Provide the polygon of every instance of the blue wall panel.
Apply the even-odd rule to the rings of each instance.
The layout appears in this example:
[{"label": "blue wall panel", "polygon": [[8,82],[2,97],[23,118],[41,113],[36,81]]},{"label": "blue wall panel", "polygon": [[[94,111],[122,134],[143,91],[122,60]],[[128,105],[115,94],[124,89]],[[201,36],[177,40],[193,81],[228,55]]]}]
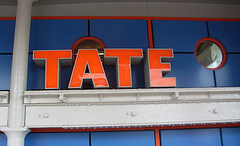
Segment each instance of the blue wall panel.
[{"label": "blue wall panel", "polygon": [[222,128],[222,132],[223,146],[239,146],[240,144],[240,127],[236,128]]},{"label": "blue wall panel", "polygon": [[10,89],[10,85],[11,71],[12,55],[0,55],[0,82],[1,80],[0,86],[0,90],[8,90]]},{"label": "blue wall panel", "polygon": [[215,38],[218,40],[223,44],[227,51],[228,52],[240,52],[239,42],[240,38],[240,22],[226,22],[210,21],[209,23],[208,21],[209,27],[210,38],[211,37]]},{"label": "blue wall panel", "polygon": [[12,53],[13,47],[14,34],[15,26],[15,20],[1,20],[0,23],[0,53]]},{"label": "blue wall panel", "polygon": [[81,37],[89,35],[88,34],[88,21],[86,20],[32,20],[31,25],[30,49],[30,53],[34,50],[39,50],[60,49],[70,49],[75,41]]},{"label": "blue wall panel", "polygon": [[218,129],[189,129],[185,130],[161,130],[161,146],[221,146],[220,130]]},{"label": "blue wall panel", "polygon": [[113,65],[104,65],[104,69],[109,85],[109,86],[111,89],[115,89],[117,87],[116,82],[116,67]]},{"label": "blue wall panel", "polygon": [[155,146],[155,144],[154,131],[125,131],[123,132],[93,132],[91,138],[91,146]]},{"label": "blue wall panel", "polygon": [[142,62],[138,63],[140,64],[132,65],[131,75],[132,73],[132,87],[135,88],[145,88],[144,73],[144,69],[143,60]]},{"label": "blue wall panel", "polygon": [[224,67],[218,70],[216,70],[216,80],[217,86],[222,87],[235,87],[240,86],[240,76],[239,78],[240,72],[240,54],[228,54],[228,56],[227,61]]},{"label": "blue wall panel", "polygon": [[107,48],[143,48],[145,52],[148,47],[148,41],[147,22],[144,20],[90,20],[90,33],[91,35],[100,39],[106,44]]},{"label": "blue wall panel", "polygon": [[[144,75],[143,62],[141,62],[138,64],[132,65],[131,69],[132,79],[132,88],[145,88],[144,81]],[[116,69],[115,65],[104,65],[104,69],[106,74],[106,76],[108,80],[110,88],[117,88],[116,77],[117,79],[116,74]]]},{"label": "blue wall panel", "polygon": [[171,48],[176,52],[194,52],[194,48],[197,41],[204,37],[208,37],[207,32],[206,22],[204,21],[183,21],[163,20],[153,20],[153,26],[154,44],[155,48]]},{"label": "blue wall panel", "polygon": [[[37,66],[34,62],[32,58],[32,55],[29,55],[28,62],[28,78],[27,89],[30,90],[34,90],[45,89],[45,66],[43,67]],[[60,81],[60,89],[67,89],[68,87],[69,82],[71,75],[73,66],[69,66],[71,67],[61,67],[61,71],[60,76],[61,74]]]},{"label": "blue wall panel", "polygon": [[29,90],[40,89],[44,89],[45,87],[45,65],[44,67],[40,67],[35,64],[32,58],[33,55],[29,55],[28,58],[28,71],[27,88]]},{"label": "blue wall panel", "polygon": [[89,133],[31,133],[27,135],[25,139],[25,146],[89,146]]},{"label": "blue wall panel", "polygon": [[177,88],[178,87],[212,87],[216,86],[214,84],[213,72],[210,70],[205,68],[201,65],[198,62],[194,54],[174,54],[174,58],[170,61],[171,65],[172,71],[167,74],[166,77],[176,77]]},{"label": "blue wall panel", "polygon": [[5,134],[1,133],[0,134],[0,146],[7,146],[7,138]]}]

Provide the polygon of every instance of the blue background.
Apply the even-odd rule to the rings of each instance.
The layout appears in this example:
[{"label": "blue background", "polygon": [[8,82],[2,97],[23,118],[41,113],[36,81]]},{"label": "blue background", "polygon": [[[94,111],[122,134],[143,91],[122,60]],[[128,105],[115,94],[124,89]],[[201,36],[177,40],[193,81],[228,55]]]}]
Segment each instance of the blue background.
[{"label": "blue background", "polygon": [[239,146],[240,142],[240,127],[236,128],[222,128],[222,132],[223,146]]},{"label": "blue background", "polygon": [[207,30],[207,26],[205,21],[184,21],[164,20],[153,20],[152,23],[153,27],[154,47],[157,48],[167,48],[174,49],[174,52],[194,52],[194,48],[197,41],[201,39],[208,36]]},{"label": "blue background", "polygon": [[[172,72],[166,75],[169,77],[176,77],[177,83],[177,87],[240,87],[240,79],[238,76],[240,72],[240,50],[238,46],[240,38],[240,22],[231,22],[211,21],[207,22],[203,21],[187,21],[165,20],[152,20],[154,44],[155,48],[172,48],[174,51],[174,57],[171,61]],[[93,36],[102,40],[108,48],[143,48],[144,52],[148,47],[148,39],[147,24],[146,20],[61,20],[32,20],[31,26],[30,45],[28,80],[28,90],[35,90],[44,89],[44,81],[45,76],[44,67],[37,67],[33,61],[31,53],[34,50],[45,50],[70,49],[75,41],[80,38],[86,36]],[[212,37],[220,41],[225,46],[227,53],[227,61],[225,66],[219,70],[213,71],[205,68],[198,63],[193,53],[196,42],[200,39],[208,36]],[[1,81],[0,90],[9,90],[10,86],[11,58],[12,54],[15,20],[2,20],[0,23],[0,65]],[[144,81],[143,63],[141,62],[140,64],[132,66],[132,78],[133,88],[145,88]],[[61,89],[67,89],[72,70],[72,67],[62,67],[61,76]],[[115,67],[105,65],[106,74],[111,88],[116,88],[116,74]]]},{"label": "blue background", "polygon": [[13,49],[14,32],[15,30],[15,21],[13,20],[1,20],[0,23],[0,53],[12,53]]},{"label": "blue background", "polygon": [[89,133],[78,133],[74,132],[76,133],[29,133],[26,137],[25,142],[25,146],[89,146]]},{"label": "blue background", "polygon": [[227,51],[228,52],[240,52],[239,46],[240,34],[240,22],[224,22],[214,21],[210,21],[209,23],[208,21],[209,27],[209,31],[210,37],[212,37],[218,40],[223,44]]},{"label": "blue background", "polygon": [[91,146],[155,146],[155,144],[154,131],[125,131],[123,132],[94,132],[92,133],[91,142],[92,140]]},{"label": "blue background", "polygon": [[[118,131],[114,132],[80,132],[58,133],[30,133],[26,136],[25,143],[26,146],[51,146],[55,145],[60,146],[90,146],[90,142],[92,146],[155,146],[155,138],[154,131]],[[199,129],[191,129],[169,130],[160,130],[161,146],[239,146],[240,140],[240,127],[236,127],[232,128],[221,128]],[[0,133],[0,146],[6,146],[6,136],[2,133]]]},{"label": "blue background", "polygon": [[7,138],[5,134],[1,133],[0,134],[0,145],[3,146],[7,146]]},{"label": "blue background", "polygon": [[88,21],[86,20],[32,20],[31,25],[30,43],[30,47],[29,51],[31,52],[34,50],[52,50],[67,49],[71,49],[72,46],[75,41],[80,38],[88,35]]},{"label": "blue background", "polygon": [[[153,20],[153,35],[155,48],[173,48],[176,57],[171,61],[172,71],[167,76],[177,78],[177,87],[236,87],[240,86],[240,78],[237,77],[240,72],[239,64],[240,65],[239,57],[240,53],[238,45],[240,38],[240,22],[226,22],[212,21],[208,22],[202,21],[186,21],[164,20]],[[44,89],[44,67],[37,67],[31,58],[32,58],[31,52],[34,50],[46,50],[67,49],[71,49],[73,43],[81,37],[91,35],[99,38],[110,48],[143,48],[145,52],[148,46],[147,24],[145,20],[90,20],[90,22],[87,20],[32,20],[31,26],[30,45],[28,87],[29,90],[35,90]],[[225,66],[221,69],[214,71],[209,70],[201,66],[196,60],[193,54],[196,42],[200,39],[208,36],[208,32],[210,37],[218,39],[225,47],[227,51],[227,61]],[[0,32],[0,61],[1,67],[0,71],[3,84],[0,85],[0,90],[9,90],[10,84],[10,79],[11,59],[14,35],[14,20],[1,20]],[[144,81],[143,64],[141,63],[138,65],[133,65],[132,70],[133,88],[144,88]],[[72,69],[72,67],[62,67],[61,85],[61,89],[67,89],[68,84]],[[104,66],[109,82],[111,88],[116,88],[116,74],[114,66]]]},{"label": "blue background", "polygon": [[142,48],[145,52],[148,47],[148,38],[147,25],[147,21],[145,20],[90,20],[90,35],[96,37],[100,39],[106,44],[107,48]]},{"label": "blue background", "polygon": [[183,130],[162,130],[161,133],[161,146],[222,146],[221,144],[221,140],[220,133],[219,129],[185,129]]}]

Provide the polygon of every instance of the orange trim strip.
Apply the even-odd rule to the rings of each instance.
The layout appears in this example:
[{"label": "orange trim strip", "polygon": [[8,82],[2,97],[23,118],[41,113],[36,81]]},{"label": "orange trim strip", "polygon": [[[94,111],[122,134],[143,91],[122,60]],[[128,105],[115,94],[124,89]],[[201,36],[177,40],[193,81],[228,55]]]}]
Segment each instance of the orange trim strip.
[{"label": "orange trim strip", "polygon": [[124,19],[139,20],[145,20],[146,18],[147,17],[129,16],[33,16],[32,19],[35,20],[44,20],[42,19],[50,20],[48,19],[52,20],[55,19],[53,20],[60,19]]},{"label": "orange trim strip", "polygon": [[50,132],[55,132],[53,133],[60,132],[91,132],[108,131],[133,131],[156,130],[162,130],[179,129],[193,129],[210,128],[217,128],[234,127],[240,127],[240,123],[234,123],[230,124],[217,124],[199,125],[195,125],[177,126],[165,126],[147,127],[125,128],[104,128],[80,129],[72,129],[54,128],[33,128],[32,127],[31,132],[35,133]]},{"label": "orange trim strip", "polygon": [[152,25],[152,20],[148,19],[147,22],[148,34],[149,48],[154,48],[153,40],[153,36]]},{"label": "orange trim strip", "polygon": [[150,17],[132,16],[35,16],[31,18],[34,20],[52,19],[123,19],[140,20],[177,20],[194,21],[240,21],[240,19],[238,18],[203,18],[181,17]]},{"label": "orange trim strip", "polygon": [[[135,20],[176,20],[193,21],[240,21],[240,18],[202,18],[184,17],[153,17],[135,16],[34,16],[33,15],[32,20],[54,20],[75,19],[123,19],[128,20],[126,19]],[[0,17],[0,20],[14,20],[17,18],[13,17]]]},{"label": "orange trim strip", "polygon": [[240,19],[238,18],[201,18],[185,17],[151,17],[148,19],[155,20],[177,20],[192,21],[240,21]]},{"label": "orange trim strip", "polygon": [[17,18],[15,17],[0,17],[0,20],[15,20]]},{"label": "orange trim strip", "polygon": [[159,129],[155,129],[155,146],[161,146],[160,139],[160,134],[159,131],[160,133]]}]

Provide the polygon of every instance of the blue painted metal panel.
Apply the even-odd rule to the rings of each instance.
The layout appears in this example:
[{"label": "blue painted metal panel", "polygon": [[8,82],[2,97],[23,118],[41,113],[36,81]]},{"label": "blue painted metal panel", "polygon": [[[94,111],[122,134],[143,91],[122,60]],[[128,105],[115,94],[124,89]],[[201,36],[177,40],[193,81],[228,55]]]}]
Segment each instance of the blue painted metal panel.
[{"label": "blue painted metal panel", "polygon": [[68,66],[70,67],[61,67],[61,76],[60,83],[61,81],[60,86],[61,84],[60,88],[63,89],[68,89],[68,87],[71,76],[73,68],[73,66]]},{"label": "blue painted metal panel", "polygon": [[197,41],[204,37],[208,37],[207,32],[206,22],[204,21],[184,21],[164,20],[153,20],[152,25],[153,23],[153,26],[154,44],[155,48],[173,48],[175,53],[176,52],[194,52],[194,48]]},{"label": "blue painted metal panel", "polygon": [[115,89],[116,87],[116,67],[113,65],[104,65],[104,69],[109,85],[109,86],[111,89]]},{"label": "blue painted metal panel", "polygon": [[220,131],[219,129],[188,129],[186,130],[161,130],[161,146],[221,146],[221,142]]},{"label": "blue painted metal panel", "polygon": [[0,86],[0,90],[8,90],[10,89],[10,85],[11,71],[12,55],[0,55],[0,67],[1,65],[0,72],[0,79],[1,83]]},{"label": "blue painted metal panel", "polygon": [[[28,78],[27,89],[30,90],[36,90],[45,89],[45,66],[43,67],[37,66],[32,59],[32,55],[29,55],[28,68]],[[67,89],[68,87],[69,82],[71,75],[73,66],[69,66],[71,67],[61,67],[61,71],[60,76],[61,74],[60,81],[60,89]]]},{"label": "blue painted metal panel", "polygon": [[88,21],[86,20],[32,20],[31,25],[30,49],[30,53],[34,50],[40,50],[61,49],[70,49],[75,41],[81,37],[89,35],[88,34]]},{"label": "blue painted metal panel", "polygon": [[210,70],[203,67],[197,60],[194,54],[174,54],[174,58],[170,61],[171,65],[172,71],[167,74],[166,77],[176,77],[177,88],[178,87],[214,87],[214,81],[213,72]]},{"label": "blue painted metal panel", "polygon": [[131,73],[132,75],[132,87],[135,88],[145,88],[144,73],[143,61],[139,63],[140,64],[132,65]]},{"label": "blue painted metal panel", "polygon": [[44,67],[40,67],[35,64],[32,58],[32,55],[29,55],[28,58],[28,70],[27,89],[29,90],[40,89],[44,89],[45,87],[45,65]]},{"label": "blue painted metal panel", "polygon": [[[144,82],[144,74],[143,63],[141,62],[140,64],[132,65],[131,69],[132,79],[132,88],[143,88],[145,87]],[[115,65],[104,65],[104,69],[106,74],[106,76],[108,80],[110,88],[117,88],[116,77],[117,79],[116,73],[116,69]]]},{"label": "blue painted metal panel", "polygon": [[239,42],[240,38],[240,22],[226,22],[210,21],[209,23],[208,21],[209,27],[210,38],[211,37],[215,38],[218,40],[223,44],[227,51],[228,52],[240,52]]},{"label": "blue painted metal panel", "polygon": [[0,53],[12,53],[13,47],[14,34],[15,26],[15,20],[1,20],[0,23]]},{"label": "blue painted metal panel", "polygon": [[25,146],[89,146],[89,133],[31,133],[27,135],[25,139]]},{"label": "blue painted metal panel", "polygon": [[154,131],[125,131],[123,132],[94,132],[92,133],[91,142],[91,146],[155,146]]},{"label": "blue painted metal panel", "polygon": [[5,134],[1,133],[0,134],[0,146],[7,146],[7,138]]},{"label": "blue painted metal panel", "polygon": [[240,54],[228,54],[227,62],[226,63],[224,67],[220,69],[215,71],[216,73],[216,82],[218,87],[239,87],[240,85],[240,76],[239,78],[240,72]]},{"label": "blue painted metal panel", "polygon": [[222,128],[222,134],[223,146],[239,146],[240,144],[240,127],[236,127],[238,128]]},{"label": "blue painted metal panel", "polygon": [[90,32],[91,36],[94,36],[100,39],[106,44],[107,48],[143,48],[145,52],[148,47],[148,41],[147,22],[144,20],[90,20]]}]

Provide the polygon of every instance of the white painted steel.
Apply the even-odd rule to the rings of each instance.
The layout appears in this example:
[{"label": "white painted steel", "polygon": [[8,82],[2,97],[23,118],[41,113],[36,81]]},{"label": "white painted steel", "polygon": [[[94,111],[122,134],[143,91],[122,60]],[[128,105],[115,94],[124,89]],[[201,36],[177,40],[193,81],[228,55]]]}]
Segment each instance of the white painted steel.
[{"label": "white painted steel", "polygon": [[22,127],[24,123],[24,114],[23,97],[23,93],[26,89],[27,81],[28,55],[29,47],[30,23],[31,17],[32,1],[33,0],[18,0],[17,11],[16,21],[15,28],[14,44],[13,51],[12,67],[11,72],[10,99],[9,110],[9,119],[8,123],[10,127]]},{"label": "white painted steel", "polygon": [[[126,1],[124,2],[116,1],[100,3],[95,3],[89,0],[85,3],[71,3],[70,0],[56,0],[50,4],[51,0],[45,0],[45,2],[41,0],[37,5],[33,6],[32,16],[143,16],[166,17],[186,17],[209,18],[240,18],[240,5],[234,4],[236,5],[229,5],[226,3],[232,3],[232,0],[229,1],[223,0],[225,4],[212,4],[202,3],[202,1],[195,1],[198,3],[187,3],[165,2],[140,2]],[[15,17],[16,6],[2,5],[1,6],[2,0],[0,2],[0,17]],[[39,5],[42,1],[44,5]],[[59,1],[56,3],[54,2]],[[4,1],[10,1],[6,0]],[[11,1],[17,1],[13,0]]]},{"label": "white painted steel", "polygon": [[0,108],[0,116],[1,114],[0,119],[0,127],[6,127],[7,126],[8,112],[8,107],[5,107],[1,105]]},{"label": "white painted steel", "polygon": [[24,140],[27,130],[28,129],[24,128],[25,108],[23,104],[23,93],[26,89],[27,81],[28,59],[29,44],[30,26],[31,15],[32,5],[33,0],[18,0],[17,9],[15,29],[14,43],[13,50],[12,67],[11,71],[10,98],[9,106],[8,121],[8,128],[2,129],[5,134],[6,132],[7,138],[7,146],[24,146]]},{"label": "white painted steel", "polygon": [[8,100],[9,92],[7,91],[0,91],[0,129],[1,127],[5,127],[7,126],[8,112]]},{"label": "white painted steel", "polygon": [[9,92],[7,91],[0,91],[0,105],[4,104],[5,106],[8,102],[8,98],[9,100],[8,96],[9,98]]},{"label": "white painted steel", "polygon": [[197,124],[239,122],[240,120],[240,102],[223,102],[221,103],[192,103],[170,104],[159,104],[137,105],[109,105],[75,106],[31,106],[27,107],[26,112],[26,126],[31,127],[37,128],[42,127],[76,127],[74,128],[83,127],[119,127],[135,126],[158,125],[178,125]]},{"label": "white painted steel", "polygon": [[98,127],[119,127],[138,126],[161,125],[203,124],[214,123],[225,123],[240,122],[240,88],[175,88],[170,88],[168,89],[135,89],[103,90],[90,90],[38,91],[27,91],[24,93],[26,109],[26,126],[31,128],[48,127],[71,127],[75,128]]},{"label": "white painted steel", "polygon": [[6,134],[7,138],[7,145],[10,146],[24,146],[24,140],[26,135],[28,134],[29,130],[26,128],[11,128],[5,127],[7,128],[2,128],[2,131]]},{"label": "white painted steel", "polygon": [[172,88],[150,89],[128,89],[106,90],[61,90],[27,91],[24,92],[24,102],[26,105],[37,104],[78,104],[82,105],[87,104],[117,104],[126,103],[130,104],[137,103],[155,103],[184,102],[208,102],[213,101],[217,102],[226,101],[240,101],[240,87],[235,87],[233,88]]}]

